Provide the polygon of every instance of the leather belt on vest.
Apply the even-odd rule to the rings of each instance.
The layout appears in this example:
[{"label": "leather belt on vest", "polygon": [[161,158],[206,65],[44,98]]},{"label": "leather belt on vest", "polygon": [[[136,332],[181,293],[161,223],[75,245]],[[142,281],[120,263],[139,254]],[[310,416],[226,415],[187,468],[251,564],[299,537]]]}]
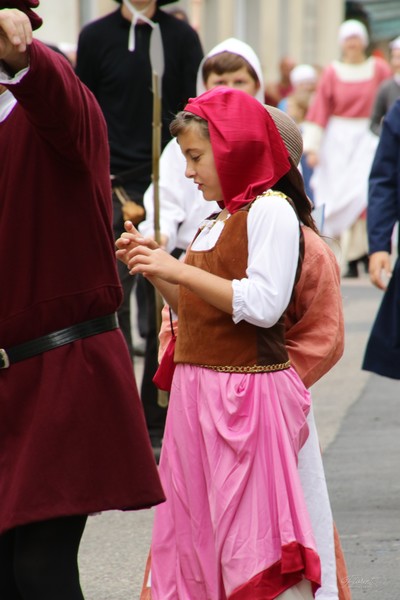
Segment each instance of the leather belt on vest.
[{"label": "leather belt on vest", "polygon": [[113,330],[119,327],[117,313],[112,314],[85,321],[40,337],[22,344],[6,349],[0,349],[0,369],[8,368],[11,364],[22,361],[42,353],[87,337]]}]

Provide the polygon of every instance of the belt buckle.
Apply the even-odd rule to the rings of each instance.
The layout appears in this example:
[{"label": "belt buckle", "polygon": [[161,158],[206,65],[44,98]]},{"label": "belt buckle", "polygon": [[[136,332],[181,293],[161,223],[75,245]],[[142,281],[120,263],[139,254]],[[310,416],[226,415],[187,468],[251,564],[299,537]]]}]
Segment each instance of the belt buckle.
[{"label": "belt buckle", "polygon": [[0,369],[2,369],[9,368],[10,364],[9,358],[5,349],[0,348]]}]

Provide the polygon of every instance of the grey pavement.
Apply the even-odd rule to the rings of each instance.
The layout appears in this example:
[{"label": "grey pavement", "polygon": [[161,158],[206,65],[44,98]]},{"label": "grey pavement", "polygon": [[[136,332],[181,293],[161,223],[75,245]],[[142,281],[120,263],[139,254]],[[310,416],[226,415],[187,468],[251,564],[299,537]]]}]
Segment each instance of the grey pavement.
[{"label": "grey pavement", "polygon": [[371,375],[357,402],[351,407],[335,440],[324,455],[324,461],[332,508],[340,535],[347,562],[349,579],[353,600],[398,600],[400,596],[400,416],[399,408],[400,394],[400,382]]},{"label": "grey pavement", "polygon": [[381,293],[373,288],[365,280],[358,283],[343,283],[343,291],[346,321],[346,349],[344,358],[335,370],[328,375],[324,384],[332,383],[331,393],[325,399],[342,405],[343,397],[347,397],[348,406],[347,411],[340,420],[340,426],[324,453],[324,462],[333,513],[340,535],[347,562],[349,580],[353,600],[400,600],[400,382],[365,372],[357,372],[357,363],[361,364],[365,344]]},{"label": "grey pavement", "polygon": [[[399,469],[400,447],[400,415],[397,407],[400,400],[400,383],[363,372],[360,367],[367,337],[382,294],[370,285],[367,276],[356,280],[344,280],[342,285],[346,330],[346,344],[343,358],[312,390],[315,415],[320,437],[333,512],[340,534],[346,557],[353,600],[400,600],[400,482]],[[80,557],[81,578],[86,600],[138,600],[150,541],[153,510],[133,513],[110,512],[90,517],[81,546]],[[136,363],[137,377],[141,375],[141,360]]]}]

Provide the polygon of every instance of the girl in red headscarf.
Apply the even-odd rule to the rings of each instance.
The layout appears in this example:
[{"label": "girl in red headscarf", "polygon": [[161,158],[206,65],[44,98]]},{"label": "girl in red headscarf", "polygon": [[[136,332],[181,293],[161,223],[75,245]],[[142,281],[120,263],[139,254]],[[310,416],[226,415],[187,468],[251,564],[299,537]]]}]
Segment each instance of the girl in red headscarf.
[{"label": "girl in red headscarf", "polygon": [[184,264],[162,250],[141,246],[117,251],[132,273],[144,273],[179,315],[179,332],[175,354],[176,369],[174,375],[159,471],[167,497],[165,505],[156,509],[152,546],[152,600],[178,599],[183,600],[311,599],[320,585],[320,564],[297,470],[297,455],[308,434],[306,419],[311,398],[289,361],[284,340],[284,317],[301,265],[300,221],[315,229],[301,179],[269,114],[258,101],[241,91],[219,87],[191,100],[170,126],[186,159],[186,176],[192,178],[207,200],[218,200],[222,210],[203,223],[189,249]]}]

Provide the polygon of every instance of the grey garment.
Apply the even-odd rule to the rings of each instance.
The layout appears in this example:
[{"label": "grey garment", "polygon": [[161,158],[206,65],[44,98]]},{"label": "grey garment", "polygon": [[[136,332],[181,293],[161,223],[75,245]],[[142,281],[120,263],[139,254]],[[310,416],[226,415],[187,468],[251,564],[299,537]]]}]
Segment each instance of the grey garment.
[{"label": "grey garment", "polygon": [[382,121],[389,109],[400,96],[400,85],[393,77],[383,82],[378,89],[371,116],[370,128],[372,132],[379,136],[381,131],[381,127]]}]

